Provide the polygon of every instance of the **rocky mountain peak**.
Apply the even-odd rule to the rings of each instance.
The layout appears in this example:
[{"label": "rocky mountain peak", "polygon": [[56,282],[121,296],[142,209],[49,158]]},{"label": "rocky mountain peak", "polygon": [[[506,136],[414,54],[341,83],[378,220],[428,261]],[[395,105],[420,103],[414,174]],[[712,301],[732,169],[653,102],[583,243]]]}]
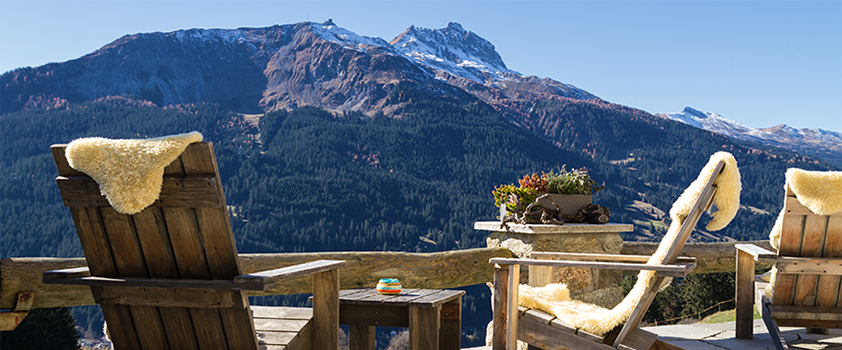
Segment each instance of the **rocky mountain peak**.
[{"label": "rocky mountain peak", "polygon": [[493,44],[472,32],[465,30],[459,23],[450,22],[447,27],[439,29],[431,29],[419,27],[413,25],[390,42],[391,46],[403,55],[418,63],[455,76],[462,77],[481,83],[500,80],[505,73],[519,74],[508,69]]}]

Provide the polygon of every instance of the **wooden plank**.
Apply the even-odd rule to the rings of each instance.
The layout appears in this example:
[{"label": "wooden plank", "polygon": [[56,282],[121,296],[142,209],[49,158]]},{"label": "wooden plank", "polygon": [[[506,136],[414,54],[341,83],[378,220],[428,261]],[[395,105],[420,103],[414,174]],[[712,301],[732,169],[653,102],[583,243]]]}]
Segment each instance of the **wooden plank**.
[{"label": "wooden plank", "polygon": [[438,292],[414,299],[409,302],[409,307],[437,307],[442,305],[445,303],[461,298],[461,296],[465,294],[465,291],[461,290],[440,290]]},{"label": "wooden plank", "polygon": [[235,290],[242,290],[246,288],[259,288],[259,286],[248,284],[237,284],[230,280],[213,280],[191,279],[171,279],[149,278],[134,278],[130,277],[120,278],[98,277],[93,276],[89,277],[81,277],[70,279],[61,278],[57,279],[49,278],[44,278],[44,283],[51,283],[94,286],[111,286],[134,287],[169,288],[206,289]]},{"label": "wooden plank", "polygon": [[[803,225],[805,218],[802,216],[792,216],[786,215],[782,223],[780,246],[778,253],[779,256],[796,256],[800,255],[803,230]],[[795,286],[798,278],[795,275],[783,273],[777,273],[775,282],[774,292],[772,303],[778,305],[790,305],[793,301]]]},{"label": "wooden plank", "polygon": [[[637,262],[647,262],[651,256],[641,255],[604,254],[586,253],[551,252],[532,252],[529,258],[536,259],[555,259],[578,260],[601,261],[614,261]],[[675,261],[679,262],[696,263],[696,257],[678,257]]]},{"label": "wooden plank", "polygon": [[787,350],[789,349],[777,323],[776,320],[771,317],[769,313],[769,304],[764,302],[760,304],[761,306],[761,315],[768,332],[773,344],[777,350]]},{"label": "wooden plank", "polygon": [[492,258],[489,263],[512,264],[534,266],[575,267],[620,270],[649,270],[658,271],[661,276],[681,277],[686,276],[695,265],[687,263],[683,264],[661,265],[640,264],[632,263],[600,262],[574,261],[548,260]]},{"label": "wooden plank", "polygon": [[[341,302],[344,304],[355,304],[362,300],[378,295],[378,292],[374,289],[369,288],[365,289],[362,289],[362,291],[348,295],[341,295]],[[411,292],[417,289],[410,289],[405,292]]]},{"label": "wooden plank", "polygon": [[530,310],[520,317],[518,324],[518,339],[527,343],[530,345],[549,350],[588,349],[592,349],[613,350],[611,346],[595,342],[576,335],[568,327],[556,324],[554,319],[550,325],[547,324],[547,314]]},{"label": "wooden plank", "polygon": [[[102,220],[100,213],[96,208],[70,208],[84,253],[91,273],[106,276],[117,276],[118,272],[113,259],[110,244]],[[140,349],[140,344],[137,333],[135,330],[129,307],[118,305],[106,305],[101,307],[104,316],[109,324],[109,328],[114,346],[124,349]],[[64,159],[64,154],[62,150],[60,158]],[[57,160],[57,164],[61,162]]]},{"label": "wooden plank", "polygon": [[838,258],[817,258],[779,257],[776,266],[779,273],[805,275],[809,274],[822,275],[838,275],[842,274],[842,259]]},{"label": "wooden plank", "polygon": [[[822,276],[819,283],[817,295],[816,305],[826,307],[840,306],[838,303],[840,292],[842,289],[842,277],[838,276]],[[842,217],[828,217],[825,243],[823,253],[823,257],[828,258],[842,258]]]},{"label": "wooden plank", "polygon": [[[181,267],[183,261],[196,270],[189,273],[198,273],[198,278],[215,279],[231,279],[235,276],[241,274],[237,259],[237,253],[226,208],[215,208],[175,209],[177,218],[183,215],[192,221],[181,227],[184,237],[175,238],[171,227],[170,234],[181,277],[188,278]],[[190,309],[199,343],[216,344],[227,343],[230,349],[257,348],[257,341],[253,321],[245,295],[237,293],[234,301],[244,307],[240,309],[221,309],[217,311],[211,311],[204,309]],[[179,157],[185,175],[213,175],[218,190],[217,197],[221,203],[225,202],[212,145],[208,143],[193,143]],[[210,321],[197,326],[197,318]]]},{"label": "wooden plank", "polygon": [[278,317],[274,318],[255,318],[255,328],[260,331],[278,331],[297,332],[307,324],[311,320],[291,319],[286,319]]},{"label": "wooden plank", "polygon": [[771,316],[777,319],[796,319],[815,320],[838,321],[842,321],[842,307],[828,307],[806,306],[792,306],[770,305],[769,308]]},{"label": "wooden plank", "polygon": [[753,244],[736,244],[735,247],[738,250],[753,257],[754,261],[771,261],[777,257],[777,253],[755,245]]},{"label": "wooden plank", "polygon": [[51,152],[53,156],[59,175],[64,176],[75,176],[84,175],[84,173],[78,171],[70,167],[65,155],[66,144],[56,144],[51,146]]},{"label": "wooden plank", "polygon": [[440,318],[441,306],[431,307],[427,307],[409,306],[409,332],[410,344],[409,349],[414,350],[433,350],[437,349],[439,345],[439,341],[441,322]]},{"label": "wooden plank", "polygon": [[[278,254],[238,254],[244,274],[319,260],[345,260],[349,263],[342,269],[341,288],[373,288],[386,271],[398,271],[402,283],[429,289],[445,289],[493,281],[493,265],[486,263],[492,257],[511,257],[511,252],[505,248],[500,247],[451,251],[435,253],[365,252],[286,253]],[[0,258],[0,308],[12,308],[18,291],[35,291],[38,296],[34,308],[88,305],[95,303],[87,286],[42,284],[42,272],[87,264],[83,258]],[[312,289],[312,278],[300,277],[285,281],[265,291],[248,291],[248,296],[310,293]],[[85,208],[70,208],[71,212]],[[733,268],[733,255],[730,259]],[[147,265],[152,266],[152,262],[148,261]]]},{"label": "wooden plank", "polygon": [[[163,213],[160,208],[150,207],[132,216],[148,271],[150,277],[156,279],[170,279],[161,282],[171,281],[179,277],[177,267],[166,227],[164,222]],[[170,296],[163,295],[158,298],[158,304],[151,304],[155,306],[174,306],[158,308],[161,317],[161,321],[167,334],[167,339],[171,349],[197,349],[198,346],[192,334],[193,325],[188,310],[184,307],[191,306],[191,297],[182,297],[177,299],[186,301],[186,303],[167,305],[159,301],[170,299]],[[234,305],[230,294],[219,304]],[[166,293],[158,288],[154,288],[152,294]],[[193,294],[199,292],[196,290],[183,290],[183,293]]]},{"label": "wooden plank", "polygon": [[302,264],[270,270],[253,273],[234,277],[234,283],[241,284],[252,284],[264,286],[263,290],[270,284],[286,279],[323,272],[330,270],[337,269],[346,264],[345,261],[327,260],[319,260]]},{"label": "wooden plank", "polygon": [[106,287],[98,289],[102,291],[94,296],[95,300],[100,304],[141,305],[146,306],[169,307],[227,308],[234,307],[233,291],[224,291],[189,289],[153,288],[141,287]]},{"label": "wooden plank", "polygon": [[375,327],[366,325],[349,325],[349,350],[375,350]]},{"label": "wooden plank", "polygon": [[307,320],[313,317],[313,308],[297,307],[288,307],[250,306],[250,308],[254,318],[281,318],[286,319]]},{"label": "wooden plank", "polygon": [[[681,255],[696,257],[696,262],[697,266],[691,273],[698,274],[722,272],[733,272],[735,267],[735,257],[734,250],[736,244],[751,244],[769,250],[774,250],[771,246],[768,239],[761,241],[731,242],[701,243],[695,242],[688,242],[681,251]],[[620,252],[623,255],[638,255],[651,256],[657,249],[659,242],[642,242],[624,241],[622,249]],[[762,269],[770,268],[773,262],[764,260],[758,262],[757,266]],[[636,274],[638,273],[629,271],[628,274]]]},{"label": "wooden plank", "polygon": [[745,250],[738,248],[736,253],[737,257],[735,291],[736,316],[735,325],[737,339],[745,339],[749,340],[753,339],[753,311],[754,281],[755,261],[750,249]]},{"label": "wooden plank", "polygon": [[441,321],[441,327],[439,337],[439,350],[457,350],[461,349],[461,298],[457,298],[452,301],[446,303],[441,306],[441,313],[440,317]]},{"label": "wooden plank", "polygon": [[[225,205],[217,197],[216,183],[212,176],[201,175],[203,176],[164,176],[161,191],[159,197],[151,206],[158,207],[180,207],[199,208],[204,207],[219,208]],[[65,207],[107,207],[111,205],[100,191],[99,185],[91,178],[87,176],[77,176],[69,177],[60,176],[56,179]]]},{"label": "wooden plank", "polygon": [[313,333],[315,336],[312,342],[315,349],[338,349],[338,342],[339,336],[338,332],[339,318],[339,275],[336,269],[326,270],[313,275]]},{"label": "wooden plank", "polygon": [[409,323],[408,306],[402,306],[368,305],[340,304],[339,324],[350,325],[358,324],[359,325],[369,325],[391,327],[408,327]]},{"label": "wooden plank", "polygon": [[530,265],[528,268],[528,285],[535,287],[542,287],[548,284],[553,283],[552,276],[553,271],[552,267],[546,266],[534,266]]},{"label": "wooden plank", "polygon": [[[791,196],[787,196],[785,201],[785,205],[787,214],[798,215],[816,215],[814,213],[798,201],[797,197]],[[828,216],[837,217],[842,216],[842,212],[838,212],[827,215]]]},{"label": "wooden plank", "polygon": [[625,340],[620,344],[619,349],[630,350],[646,350],[651,348],[656,341],[658,336],[654,333],[643,330],[644,329],[637,328],[627,336]]},{"label": "wooden plank", "polygon": [[509,310],[507,304],[508,298],[508,290],[509,270],[507,265],[494,264],[494,277],[492,291],[492,350],[507,350],[507,342],[506,332],[508,314]]},{"label": "wooden plank", "polygon": [[[804,229],[802,237],[801,250],[800,256],[805,257],[821,257],[825,237],[826,219],[815,215],[810,215],[805,218]],[[815,304],[819,279],[818,275],[803,273],[798,278],[798,283],[795,288],[793,305],[811,306]],[[842,259],[839,265],[842,272]]]},{"label": "wooden plank", "polygon": [[[147,268],[133,219],[129,215],[121,214],[109,207],[99,208],[105,229],[110,243],[115,265],[120,276],[143,278],[149,277]],[[128,305],[134,323],[134,327],[139,335],[140,344],[143,349],[165,349],[169,347],[165,330],[160,313],[155,307],[140,305],[122,304]],[[94,296],[107,294],[107,288],[99,288],[99,293],[94,292]]]},{"label": "wooden plank", "polygon": [[506,331],[507,338],[506,343],[507,350],[515,350],[517,347],[517,339],[519,314],[518,309],[520,274],[520,265],[514,264],[510,265],[507,265],[509,271],[508,274],[508,299],[506,303],[507,326]]}]

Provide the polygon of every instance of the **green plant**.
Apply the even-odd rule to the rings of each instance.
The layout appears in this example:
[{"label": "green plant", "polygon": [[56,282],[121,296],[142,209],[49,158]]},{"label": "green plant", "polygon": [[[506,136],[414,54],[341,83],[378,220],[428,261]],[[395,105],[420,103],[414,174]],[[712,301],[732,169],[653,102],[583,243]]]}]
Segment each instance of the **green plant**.
[{"label": "green plant", "polygon": [[575,169],[567,172],[563,166],[558,174],[551,172],[547,174],[542,174],[542,178],[546,180],[547,184],[547,193],[567,194],[571,195],[575,194],[592,195],[601,190],[604,189],[604,185],[600,186],[589,176],[588,172],[585,168]]},{"label": "green plant", "polygon": [[567,171],[563,166],[558,173],[553,172],[527,175],[518,180],[519,187],[511,184],[497,186],[492,193],[495,199],[495,206],[499,206],[504,203],[509,213],[516,213],[525,214],[527,207],[539,197],[547,193],[572,195],[577,194],[592,195],[605,187],[600,186],[589,176],[588,171],[584,168]]}]

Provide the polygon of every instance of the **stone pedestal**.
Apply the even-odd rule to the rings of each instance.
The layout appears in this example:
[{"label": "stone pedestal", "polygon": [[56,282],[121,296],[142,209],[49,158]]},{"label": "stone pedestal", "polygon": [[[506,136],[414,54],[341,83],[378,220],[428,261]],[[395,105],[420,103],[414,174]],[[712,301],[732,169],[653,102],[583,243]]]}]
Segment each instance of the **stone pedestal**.
[{"label": "stone pedestal", "polygon": [[[520,258],[528,258],[533,251],[611,254],[620,254],[624,242],[618,232],[628,232],[633,230],[633,224],[601,224],[530,225],[508,224],[503,228],[498,220],[489,222],[476,222],[473,227],[478,230],[492,231],[487,238],[487,247],[496,247],[501,246],[510,249],[514,256]],[[619,303],[623,297],[619,284],[622,278],[622,271],[580,268],[522,267],[520,282],[535,286],[541,286],[553,282],[562,282],[567,284],[574,299],[610,308]]]}]

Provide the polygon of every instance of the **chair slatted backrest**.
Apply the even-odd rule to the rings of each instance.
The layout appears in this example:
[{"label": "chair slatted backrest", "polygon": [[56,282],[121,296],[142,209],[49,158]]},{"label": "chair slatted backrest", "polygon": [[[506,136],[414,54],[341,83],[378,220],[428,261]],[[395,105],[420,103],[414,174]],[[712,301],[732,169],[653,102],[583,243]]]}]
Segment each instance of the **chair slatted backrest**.
[{"label": "chair slatted backrest", "polygon": [[[678,231],[675,239],[670,243],[664,240],[660,244],[670,244],[668,249],[660,264],[671,264],[675,262],[701,217],[703,213],[709,209],[712,203],[716,190],[715,184],[716,179],[723,170],[725,166],[725,162],[720,160],[715,167],[710,177],[704,185],[701,192],[688,213]],[[637,328],[655,297],[662,283],[666,283],[672,279],[661,276],[657,276],[651,284],[643,297],[634,308],[629,318],[622,328],[613,345],[616,349],[620,345],[633,330]]]},{"label": "chair slatted backrest", "polygon": [[[235,245],[213,149],[211,143],[195,143],[188,146],[181,156],[167,167],[161,198],[151,206],[132,216],[116,212],[100,194],[98,185],[86,175],[71,168],[65,158],[64,145],[53,146],[52,151],[60,175],[57,180],[65,205],[70,208],[92,276],[174,279],[230,280],[241,274]],[[258,345],[246,296],[240,291],[189,290],[112,286],[93,286],[92,291],[104,314],[111,338],[117,349],[220,349],[256,349]]]},{"label": "chair slatted backrest", "polygon": [[[787,186],[778,256],[805,257],[816,257],[837,258],[842,257],[842,212],[830,215],[816,215],[800,203],[791,189]],[[772,301],[772,305],[801,306],[812,306],[833,307],[842,306],[842,299],[840,295],[840,275],[830,275],[792,274],[778,272],[776,276]]]}]

